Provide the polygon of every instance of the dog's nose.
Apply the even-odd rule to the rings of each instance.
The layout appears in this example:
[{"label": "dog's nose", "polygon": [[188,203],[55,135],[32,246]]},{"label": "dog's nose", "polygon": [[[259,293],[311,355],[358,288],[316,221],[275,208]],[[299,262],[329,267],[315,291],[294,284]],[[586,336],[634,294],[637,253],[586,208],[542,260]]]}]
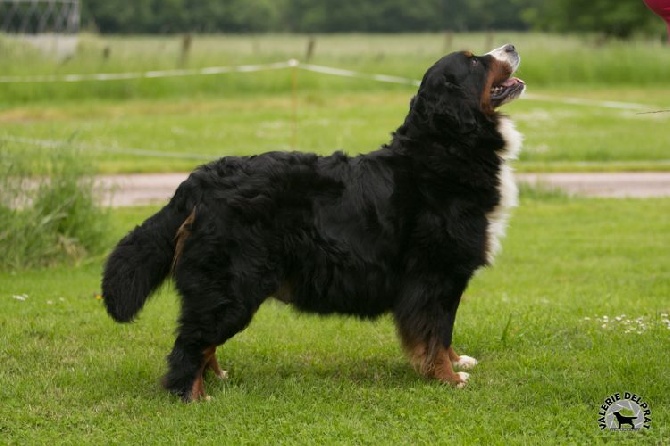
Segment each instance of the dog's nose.
[{"label": "dog's nose", "polygon": [[511,53],[516,52],[515,46],[512,44],[505,44],[502,49],[505,52]]}]

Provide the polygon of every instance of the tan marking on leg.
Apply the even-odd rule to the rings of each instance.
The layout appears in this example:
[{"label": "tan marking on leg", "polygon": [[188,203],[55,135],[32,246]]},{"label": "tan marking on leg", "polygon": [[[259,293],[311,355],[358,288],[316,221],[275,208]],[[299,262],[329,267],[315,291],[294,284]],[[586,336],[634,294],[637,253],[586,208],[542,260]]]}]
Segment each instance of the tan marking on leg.
[{"label": "tan marking on leg", "polygon": [[197,401],[203,399],[209,399],[205,392],[204,385],[204,373],[208,367],[212,367],[212,361],[218,369],[218,363],[215,356],[216,346],[207,347],[203,352],[203,357],[201,365],[197,373],[192,385],[189,401]]},{"label": "tan marking on leg", "polygon": [[427,377],[431,377],[433,368],[429,353],[429,348],[425,342],[411,341],[403,337],[403,347],[413,368],[420,374]]},{"label": "tan marking on leg", "polygon": [[206,367],[212,370],[219,379],[227,379],[227,372],[221,369],[216,356],[216,345],[206,350],[205,351],[206,360],[207,362]]},{"label": "tan marking on leg", "polygon": [[442,381],[446,381],[452,383],[456,383],[460,381],[460,379],[453,370],[451,361],[450,356],[450,351],[444,348],[440,348],[436,358],[435,365],[435,378]]},{"label": "tan marking on leg", "polygon": [[419,373],[425,376],[430,375],[430,367],[427,360],[427,347],[425,343],[418,343],[413,346],[407,350],[409,356],[410,362],[415,370]]},{"label": "tan marking on leg", "polygon": [[452,360],[459,361],[460,357],[451,347],[445,348],[439,339],[435,338],[424,341],[418,341],[410,335],[402,331],[398,326],[398,332],[400,336],[404,350],[408,356],[411,363],[417,372],[426,377],[436,379],[460,387],[464,387],[469,376],[466,372],[454,372],[452,364]]},{"label": "tan marking on leg", "polygon": [[202,371],[200,371],[196,377],[193,383],[191,390],[189,401],[191,402],[200,400],[202,398],[206,398],[206,393],[205,395],[204,387]]},{"label": "tan marking on leg", "polygon": [[456,355],[454,351],[441,346],[435,360],[435,370],[434,377],[439,380],[453,385],[460,388],[465,386],[469,377],[469,374],[462,372],[454,372],[452,365],[451,355]]},{"label": "tan marking on leg", "polygon": [[454,351],[452,346],[449,346],[447,349],[448,356],[451,362],[459,362],[460,360],[460,356]]},{"label": "tan marking on leg", "polygon": [[[405,344],[405,348],[408,354],[411,363],[417,372],[428,378],[437,379],[442,381],[455,382],[459,380],[458,375],[453,372],[447,351],[444,347],[441,346],[439,340],[435,339],[428,342],[420,342],[409,345]],[[442,364],[446,361],[446,365]]]}]

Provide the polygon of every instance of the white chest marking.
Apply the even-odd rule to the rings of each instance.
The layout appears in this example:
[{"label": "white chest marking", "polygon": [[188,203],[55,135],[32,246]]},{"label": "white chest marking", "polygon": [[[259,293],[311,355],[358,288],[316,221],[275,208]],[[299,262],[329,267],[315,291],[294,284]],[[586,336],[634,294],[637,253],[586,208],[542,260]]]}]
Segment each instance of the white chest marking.
[{"label": "white chest marking", "polygon": [[498,129],[502,135],[505,142],[505,146],[499,154],[503,161],[499,174],[499,185],[500,201],[498,205],[490,212],[486,216],[488,222],[487,233],[486,260],[488,264],[492,264],[496,254],[501,250],[501,238],[505,235],[510,209],[518,205],[518,189],[514,179],[512,168],[507,163],[508,160],[516,159],[521,148],[522,136],[515,128],[514,124],[508,117],[501,117]]}]

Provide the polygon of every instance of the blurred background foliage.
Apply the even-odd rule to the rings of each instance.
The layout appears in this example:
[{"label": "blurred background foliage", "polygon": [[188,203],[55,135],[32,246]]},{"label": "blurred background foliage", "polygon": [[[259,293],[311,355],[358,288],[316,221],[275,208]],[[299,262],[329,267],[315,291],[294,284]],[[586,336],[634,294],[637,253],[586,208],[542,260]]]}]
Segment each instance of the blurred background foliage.
[{"label": "blurred background foliage", "polygon": [[642,0],[512,0],[505,2],[493,0],[341,0],[334,2],[330,0],[133,0],[83,0],[83,23],[85,29],[105,33],[176,33],[180,32],[235,33],[288,32],[292,33],[387,32],[424,32],[451,31],[455,32],[497,30],[568,32],[596,32],[616,38],[626,38],[639,34],[663,34],[664,24],[646,8]]}]

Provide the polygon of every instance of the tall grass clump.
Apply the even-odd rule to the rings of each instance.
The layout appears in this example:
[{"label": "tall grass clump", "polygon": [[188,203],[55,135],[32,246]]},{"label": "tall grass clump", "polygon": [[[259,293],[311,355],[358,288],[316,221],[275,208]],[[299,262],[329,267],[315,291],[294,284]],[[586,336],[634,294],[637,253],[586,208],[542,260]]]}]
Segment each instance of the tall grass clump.
[{"label": "tall grass clump", "polygon": [[94,177],[90,174],[92,170],[83,157],[78,156],[76,151],[60,148],[47,151],[41,150],[9,151],[0,147],[0,251],[0,270],[13,270],[52,266],[57,264],[79,262],[88,256],[100,253],[103,248],[108,225],[108,214],[96,204]]}]

